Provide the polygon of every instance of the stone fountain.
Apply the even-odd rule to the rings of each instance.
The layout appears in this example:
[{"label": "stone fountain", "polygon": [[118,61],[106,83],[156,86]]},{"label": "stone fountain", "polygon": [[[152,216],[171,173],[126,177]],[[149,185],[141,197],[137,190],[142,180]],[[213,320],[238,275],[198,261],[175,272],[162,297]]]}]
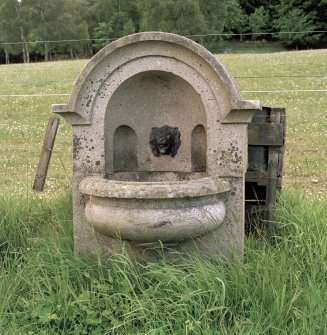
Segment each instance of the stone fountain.
[{"label": "stone fountain", "polygon": [[104,257],[127,250],[132,257],[141,260],[155,260],[158,254],[157,250],[168,255],[196,250],[202,254],[228,256],[233,252],[242,253],[244,240],[244,182],[247,165],[247,125],[255,113],[261,109],[259,102],[242,100],[238,89],[230,75],[209,51],[189,39],[173,34],[157,32],[148,32],[127,36],[108,45],[91,59],[79,76],[67,105],[52,105],[53,111],[63,116],[73,129],[73,200],[74,246],[76,255],[90,257],[100,254]]}]

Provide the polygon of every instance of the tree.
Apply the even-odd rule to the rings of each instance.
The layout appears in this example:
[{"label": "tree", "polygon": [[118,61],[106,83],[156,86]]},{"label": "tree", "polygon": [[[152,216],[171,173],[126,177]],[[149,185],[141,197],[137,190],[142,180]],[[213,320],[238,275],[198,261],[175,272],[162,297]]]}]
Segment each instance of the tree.
[{"label": "tree", "polygon": [[139,31],[140,19],[140,15],[136,0],[98,0],[91,6],[90,15],[93,19],[93,22],[90,27],[90,31],[94,32],[94,29],[103,23],[111,25],[112,31],[110,34],[110,38],[116,38],[132,33]]},{"label": "tree", "polygon": [[196,35],[205,33],[207,28],[204,17],[200,10],[197,0],[168,0],[164,1],[156,0],[145,0],[141,2],[142,9],[141,30],[145,31],[150,30],[163,31],[170,32],[182,35]]},{"label": "tree", "polygon": [[6,62],[9,62],[9,54],[20,54],[22,51],[24,63],[29,63],[29,49],[26,37],[28,33],[29,27],[27,23],[26,16],[27,11],[28,12],[25,2],[14,0],[0,0],[0,30],[3,42],[16,42],[21,41],[20,46],[11,44],[4,45],[4,49],[6,57]]},{"label": "tree", "polygon": [[16,28],[17,27],[16,22],[16,16],[12,17],[11,14],[14,13],[14,9],[9,7],[10,3],[4,0],[0,0],[0,39],[2,43],[4,43],[2,47],[5,54],[5,61],[8,65],[10,61],[10,54],[18,52],[17,47],[13,45],[4,44],[13,41],[19,41],[19,34]]},{"label": "tree", "polygon": [[[93,31],[92,35],[95,40],[94,43],[94,47],[98,50],[99,50],[105,46],[107,44],[108,44],[110,37],[109,37],[112,33],[111,23],[100,22],[93,30]],[[96,40],[99,39],[99,41]]]},{"label": "tree", "polygon": [[313,12],[307,14],[301,7],[296,7],[293,0],[286,0],[281,3],[275,7],[276,12],[276,16],[274,20],[274,24],[276,28],[280,32],[277,36],[280,40],[285,41],[288,45],[293,46],[299,47],[307,45],[309,43],[313,43],[319,39],[319,35],[312,33],[307,33],[316,29],[315,20],[315,13]]},{"label": "tree", "polygon": [[206,24],[207,28],[207,32],[213,34],[221,33],[224,28],[224,24],[227,13],[226,0],[200,0],[199,2],[201,13],[203,14]]},{"label": "tree", "polygon": [[[55,40],[66,39],[68,40],[66,43],[61,43],[55,46],[54,50],[60,53],[65,53],[69,52],[72,59],[76,54],[85,53],[86,46],[86,42],[89,38],[88,27],[85,20],[85,13],[86,9],[84,0],[70,0],[68,1],[64,1],[65,3],[64,7],[65,9],[62,14],[57,19],[57,29],[56,27],[57,34],[53,36]],[[69,40],[76,40],[77,41],[71,42]]]},{"label": "tree", "polygon": [[72,56],[74,52],[79,52],[86,43],[80,42],[63,42],[59,44],[55,44],[48,42],[53,40],[88,39],[88,31],[85,19],[86,13],[86,2],[83,0],[72,0],[68,1],[62,0],[23,0],[28,4],[30,9],[29,14],[29,18],[30,24],[33,28],[30,33],[29,36],[32,41],[43,41],[44,49],[41,47],[40,43],[33,43],[33,49],[38,53],[44,55],[45,61],[49,60],[49,52],[69,52]]},{"label": "tree", "polygon": [[[327,19],[326,21],[327,13],[327,0],[307,0],[301,1],[297,0],[296,3],[305,13],[313,16],[312,20],[315,26],[315,30],[322,31],[327,31]],[[327,32],[319,34],[319,40],[317,40],[317,35],[315,39],[318,43],[315,43],[315,46],[326,47],[327,43]],[[312,45],[312,40],[311,43]]]},{"label": "tree", "polygon": [[225,21],[225,27],[224,31],[231,34],[235,33],[236,34],[240,34],[240,39],[242,42],[242,34],[244,34],[249,29],[248,20],[248,16],[238,3],[237,0],[227,0],[226,4],[227,8],[227,15]]},{"label": "tree", "polygon": [[[253,33],[257,33],[266,30],[268,26],[270,19],[269,12],[265,10],[266,9],[262,6],[258,7],[260,8],[255,9],[254,13],[252,13],[249,17],[249,26],[252,32]],[[255,34],[257,35],[252,35],[252,40],[261,35]]]},{"label": "tree", "polygon": [[119,37],[127,35],[133,33],[135,33],[135,27],[133,22],[126,12],[116,12],[112,17],[111,25],[112,27],[112,35],[115,37]]},{"label": "tree", "polygon": [[283,0],[238,0],[238,2],[241,7],[245,12],[247,15],[251,15],[256,9],[262,6],[265,10],[269,10],[271,7],[276,5],[280,3]]},{"label": "tree", "polygon": [[140,31],[151,31],[160,30],[157,28],[158,24],[161,19],[161,13],[159,9],[162,5],[161,0],[138,0],[138,5],[140,13]]}]

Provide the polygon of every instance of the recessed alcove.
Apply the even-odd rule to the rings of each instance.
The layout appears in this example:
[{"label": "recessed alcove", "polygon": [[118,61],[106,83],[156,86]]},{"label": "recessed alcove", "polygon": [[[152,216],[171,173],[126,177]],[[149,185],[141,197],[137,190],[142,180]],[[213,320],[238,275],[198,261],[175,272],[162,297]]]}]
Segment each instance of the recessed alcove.
[{"label": "recessed alcove", "polygon": [[[124,125],[117,127],[114,133],[113,140],[113,172],[133,172],[138,171],[137,150],[137,137],[135,131],[131,127]],[[110,173],[106,170],[106,174]]]},{"label": "recessed alcove", "polygon": [[206,134],[205,129],[203,125],[198,125],[193,129],[191,137],[191,155],[192,167],[192,171],[197,172],[205,172],[206,170],[206,153],[207,147]]},{"label": "recessed alcove", "polygon": [[[180,77],[169,72],[159,71],[147,71],[133,76],[126,80],[116,89],[108,103],[105,116],[104,124],[106,175],[110,175],[114,172],[123,171],[172,171],[181,172],[202,171],[206,163],[201,162],[201,170],[198,165],[194,171],[191,153],[194,152],[194,156],[198,154],[201,160],[205,160],[205,153],[202,149],[204,144],[199,148],[198,142],[204,143],[204,128],[206,124],[206,116],[201,97],[190,84]],[[149,145],[150,132],[153,127],[161,127],[165,125],[178,128],[181,134],[181,143],[176,157],[166,156],[158,157],[154,156]],[[197,149],[192,149],[191,137],[194,127],[196,140],[193,142]],[[127,161],[127,156],[131,157],[131,163]],[[200,130],[199,124],[203,125]]]}]

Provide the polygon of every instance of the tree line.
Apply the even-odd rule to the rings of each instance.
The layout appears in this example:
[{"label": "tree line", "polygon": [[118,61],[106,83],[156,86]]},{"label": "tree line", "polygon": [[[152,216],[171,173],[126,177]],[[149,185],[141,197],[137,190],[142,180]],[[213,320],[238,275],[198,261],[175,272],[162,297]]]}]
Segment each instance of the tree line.
[{"label": "tree line", "polygon": [[48,60],[60,57],[89,57],[115,38],[141,31],[162,31],[171,32],[190,37],[203,44],[209,39],[218,43],[221,39],[256,40],[261,39],[282,41],[286,46],[299,48],[310,47],[327,47],[327,0],[321,0],[68,0],[0,0],[0,58],[3,62],[18,61],[30,62],[31,58]]}]

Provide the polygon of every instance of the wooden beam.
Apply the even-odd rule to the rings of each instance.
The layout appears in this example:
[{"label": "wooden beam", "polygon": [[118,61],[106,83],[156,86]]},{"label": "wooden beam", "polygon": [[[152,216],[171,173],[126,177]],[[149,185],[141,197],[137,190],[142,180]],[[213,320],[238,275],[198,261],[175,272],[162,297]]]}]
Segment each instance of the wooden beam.
[{"label": "wooden beam", "polygon": [[284,136],[283,132],[283,128],[284,128],[282,124],[273,123],[255,124],[248,124],[248,145],[271,146],[283,146]]},{"label": "wooden beam", "polygon": [[274,233],[275,224],[274,219],[275,221],[275,215],[277,196],[278,169],[279,152],[274,149],[270,149],[269,153],[268,164],[268,169],[267,173],[268,175],[266,197],[266,213],[265,218],[267,229],[269,233]]},{"label": "wooden beam", "polygon": [[[283,170],[283,164],[285,148],[286,128],[286,112],[284,108],[273,108],[271,112],[271,122],[275,122],[281,124],[283,128],[283,145],[284,146],[280,147],[279,153],[278,172],[278,177],[282,178]],[[281,184],[277,186],[277,187],[281,188]]]},{"label": "wooden beam", "polygon": [[35,178],[34,180],[33,189],[37,191],[43,191],[44,186],[50,160],[53,149],[54,143],[58,128],[59,124],[59,118],[51,117],[49,119],[45,134],[44,140],[39,160],[39,162]]},{"label": "wooden beam", "polygon": [[267,184],[267,172],[265,171],[247,171],[245,175],[245,182],[254,182],[258,184],[260,186],[266,186]]}]

